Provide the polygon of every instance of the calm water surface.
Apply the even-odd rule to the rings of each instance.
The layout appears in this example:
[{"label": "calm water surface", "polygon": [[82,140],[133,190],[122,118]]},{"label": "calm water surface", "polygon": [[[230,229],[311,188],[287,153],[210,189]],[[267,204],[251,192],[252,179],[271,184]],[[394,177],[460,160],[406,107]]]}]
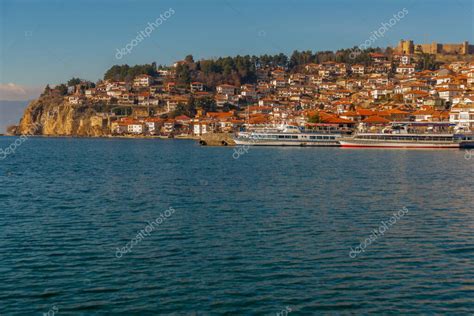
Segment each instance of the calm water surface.
[{"label": "calm water surface", "polygon": [[[291,315],[433,314],[465,315],[474,313],[474,159],[465,160],[463,151],[356,150],[333,148],[252,148],[237,160],[232,158],[233,148],[200,147],[192,141],[104,139],[57,139],[35,138],[24,142],[16,152],[0,162],[0,315],[40,315],[56,308],[55,315],[158,314],[187,315],[273,315],[289,307]],[[410,211],[354,259],[349,256],[350,249],[358,245],[403,206]],[[176,211],[135,245],[131,251],[118,258],[115,253],[170,206]],[[15,138],[1,137],[0,148],[8,146]]]}]

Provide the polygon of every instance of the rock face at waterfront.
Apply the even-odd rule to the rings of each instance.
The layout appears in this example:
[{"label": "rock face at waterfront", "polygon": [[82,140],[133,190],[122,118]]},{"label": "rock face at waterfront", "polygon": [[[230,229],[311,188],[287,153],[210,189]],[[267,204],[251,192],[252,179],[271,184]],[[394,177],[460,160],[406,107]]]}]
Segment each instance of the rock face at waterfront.
[{"label": "rock face at waterfront", "polygon": [[235,142],[232,137],[232,134],[226,133],[206,133],[201,136],[199,143],[204,146],[234,146]]},{"label": "rock face at waterfront", "polygon": [[49,95],[43,96],[31,102],[26,109],[15,134],[26,134],[52,136],[104,136],[110,133],[107,127],[107,120],[102,117],[92,105],[77,105],[68,103],[62,96]]}]

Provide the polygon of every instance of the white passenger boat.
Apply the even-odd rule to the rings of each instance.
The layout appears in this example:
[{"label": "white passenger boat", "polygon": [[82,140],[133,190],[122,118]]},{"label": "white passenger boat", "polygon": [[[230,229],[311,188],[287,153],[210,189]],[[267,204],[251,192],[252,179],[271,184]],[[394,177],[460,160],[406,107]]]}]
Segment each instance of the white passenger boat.
[{"label": "white passenger boat", "polygon": [[349,138],[343,138],[339,140],[341,147],[388,148],[474,148],[474,134],[437,133],[432,132],[422,133],[418,132],[412,127],[429,126],[428,130],[433,130],[433,125],[436,129],[443,126],[446,127],[450,124],[444,123],[419,123],[411,122],[409,123],[392,123],[391,126],[384,129],[379,133],[358,133],[354,136]]},{"label": "white passenger boat", "polygon": [[239,132],[234,139],[237,145],[266,146],[339,146],[338,140],[344,135],[335,131],[329,131],[325,132],[317,131],[309,131],[303,130],[296,126],[286,125],[279,128],[270,128],[256,129],[251,131]]}]

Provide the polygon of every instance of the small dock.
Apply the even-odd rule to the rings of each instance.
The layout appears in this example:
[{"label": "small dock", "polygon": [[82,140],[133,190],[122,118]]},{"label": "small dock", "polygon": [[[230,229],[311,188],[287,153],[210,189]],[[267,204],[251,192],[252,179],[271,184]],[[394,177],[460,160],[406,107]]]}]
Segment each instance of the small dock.
[{"label": "small dock", "polygon": [[202,146],[236,146],[235,142],[232,137],[234,135],[230,133],[208,133],[204,134],[200,137],[199,142]]}]

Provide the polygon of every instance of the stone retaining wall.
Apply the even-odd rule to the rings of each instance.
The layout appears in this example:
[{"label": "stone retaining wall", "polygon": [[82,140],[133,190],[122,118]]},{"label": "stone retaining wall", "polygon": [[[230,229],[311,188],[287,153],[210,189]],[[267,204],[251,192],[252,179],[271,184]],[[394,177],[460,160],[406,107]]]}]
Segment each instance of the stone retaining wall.
[{"label": "stone retaining wall", "polygon": [[201,145],[208,146],[235,146],[235,143],[232,137],[234,135],[230,133],[206,133],[201,136],[199,142]]}]

